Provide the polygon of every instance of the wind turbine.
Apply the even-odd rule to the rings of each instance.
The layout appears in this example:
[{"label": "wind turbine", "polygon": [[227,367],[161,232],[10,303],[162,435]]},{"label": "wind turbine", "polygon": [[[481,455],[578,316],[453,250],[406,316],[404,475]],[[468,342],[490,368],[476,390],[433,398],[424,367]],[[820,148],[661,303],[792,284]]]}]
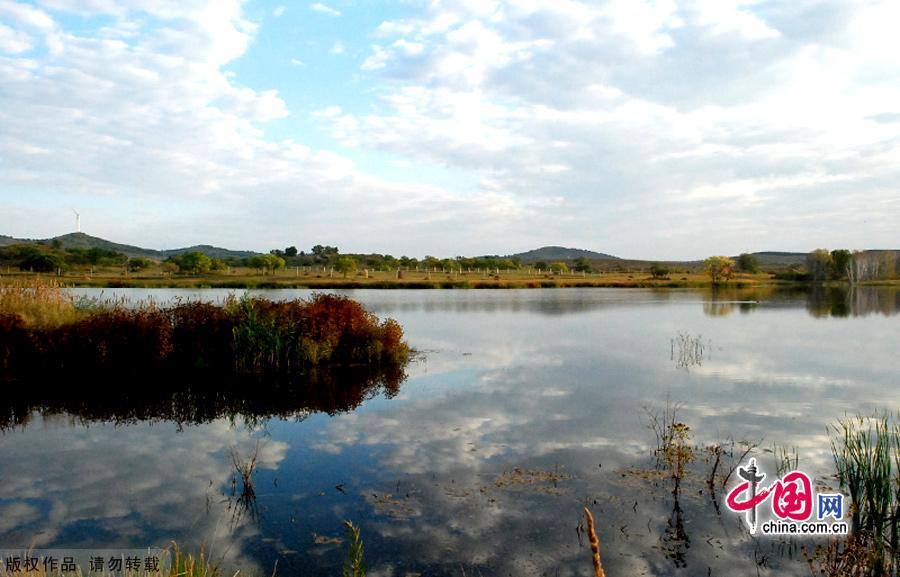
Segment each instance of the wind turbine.
[{"label": "wind turbine", "polygon": [[76,232],[80,233],[81,232],[80,219],[80,214],[77,210],[72,209],[76,217]]}]

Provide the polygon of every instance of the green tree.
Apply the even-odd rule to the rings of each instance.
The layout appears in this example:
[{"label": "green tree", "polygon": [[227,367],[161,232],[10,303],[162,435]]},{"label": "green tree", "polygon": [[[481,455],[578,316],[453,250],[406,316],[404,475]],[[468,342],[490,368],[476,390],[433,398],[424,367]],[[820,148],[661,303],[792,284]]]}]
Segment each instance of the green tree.
[{"label": "green tree", "polygon": [[650,267],[650,271],[651,275],[655,278],[666,278],[669,274],[669,269],[665,266],[658,263],[653,263]]},{"label": "green tree", "polygon": [[755,255],[747,253],[741,253],[737,260],[737,266],[740,271],[746,273],[754,274],[759,272],[759,265],[757,257]]},{"label": "green tree", "polygon": [[285,260],[279,256],[274,254],[263,255],[265,266],[269,271],[273,272],[276,270],[285,268],[286,264]]},{"label": "green tree", "polygon": [[146,269],[152,266],[153,262],[149,259],[145,258],[137,257],[128,260],[128,267],[129,271],[134,272],[138,272]]},{"label": "green tree", "polygon": [[266,272],[272,271],[286,267],[286,261],[278,255],[271,253],[268,254],[255,255],[247,259],[247,266]]},{"label": "green tree", "polygon": [[211,259],[205,254],[196,250],[195,252],[189,252],[170,258],[178,267],[179,271],[194,274],[201,274],[209,271],[212,263]]},{"label": "green tree", "polygon": [[827,249],[818,249],[808,254],[806,260],[806,267],[811,279],[815,281],[821,281],[827,279],[832,275],[834,268],[834,263],[831,254]]},{"label": "green tree", "polygon": [[553,273],[560,274],[567,273],[569,270],[569,268],[565,262],[555,262],[550,264],[550,269]]},{"label": "green tree", "polygon": [[580,272],[592,272],[592,268],[589,261],[586,257],[579,257],[573,260],[573,267],[575,271]]},{"label": "green tree", "polygon": [[222,259],[215,258],[211,259],[210,271],[220,271],[228,269],[228,263]]},{"label": "green tree", "polygon": [[319,245],[315,245],[311,250],[316,262],[326,262],[340,254],[337,247]]},{"label": "green tree", "polygon": [[22,270],[31,270],[37,272],[56,272],[59,268],[64,268],[65,263],[57,254],[35,251],[25,256],[20,262],[18,267]]},{"label": "green tree", "polygon": [[296,247],[294,246],[289,246],[291,247],[287,247],[284,251],[284,255],[287,257],[292,258],[297,256],[298,255],[298,251]]},{"label": "green tree", "polygon": [[255,269],[262,270],[266,268],[266,261],[263,255],[255,255],[246,259],[246,266],[250,267]]},{"label": "green tree", "polygon": [[727,256],[713,256],[708,258],[704,262],[705,269],[714,285],[731,279],[734,273],[735,262]]},{"label": "green tree", "polygon": [[422,262],[426,269],[433,269],[437,268],[441,264],[440,260],[435,257],[430,255],[426,255]]},{"label": "green tree", "polygon": [[853,255],[849,250],[843,249],[838,249],[836,250],[832,250],[830,254],[831,255],[832,277],[836,279],[847,278],[852,263]]},{"label": "green tree", "polygon": [[357,261],[353,258],[348,256],[342,256],[335,261],[334,268],[346,278],[350,274],[356,272],[358,265]]}]

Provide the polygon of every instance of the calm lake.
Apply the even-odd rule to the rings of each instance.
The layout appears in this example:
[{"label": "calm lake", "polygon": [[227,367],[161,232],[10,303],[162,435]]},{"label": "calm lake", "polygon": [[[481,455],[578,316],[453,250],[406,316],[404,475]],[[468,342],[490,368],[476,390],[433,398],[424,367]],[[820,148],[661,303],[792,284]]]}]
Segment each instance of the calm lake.
[{"label": "calm lake", "polygon": [[[712,465],[707,446],[719,444],[729,451],[720,467],[736,466],[745,442],[754,443],[761,467],[775,474],[774,448],[798,453],[800,468],[834,486],[828,427],[846,414],[900,409],[900,292],[893,288],[811,292],[647,290],[629,289],[344,291],[380,316],[396,317],[420,355],[397,386],[364,388],[314,401],[241,398],[240,411],[178,419],[183,404],[211,402],[186,395],[149,407],[124,407],[114,390],[108,399],[61,406],[43,398],[6,400],[0,438],[0,548],[134,548],[165,545],[172,540],[189,549],[205,544],[213,556],[251,573],[270,575],[275,561],[280,575],[338,575],[347,549],[341,521],[349,519],[360,526],[370,575],[568,576],[592,574],[589,548],[580,527],[582,507],[589,505],[595,514],[606,575],[808,575],[800,548],[816,541],[750,537],[741,517],[723,509],[721,491],[712,497],[705,481]],[[679,406],[678,419],[689,426],[696,457],[677,495],[668,476],[655,470],[655,439],[647,414],[665,410],[667,403]],[[166,301],[179,297],[218,300],[229,290],[84,290],[78,294]],[[245,459],[258,448],[255,501],[247,504],[235,496],[233,455]],[[275,299],[308,296],[309,290],[255,291]],[[91,375],[72,375],[73,386]],[[685,351],[679,336],[695,347]]]}]

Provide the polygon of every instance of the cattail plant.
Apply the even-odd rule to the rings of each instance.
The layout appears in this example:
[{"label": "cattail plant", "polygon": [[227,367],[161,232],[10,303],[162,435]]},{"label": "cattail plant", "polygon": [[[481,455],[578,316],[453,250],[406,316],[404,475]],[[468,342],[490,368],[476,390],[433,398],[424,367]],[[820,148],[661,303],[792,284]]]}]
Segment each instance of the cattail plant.
[{"label": "cattail plant", "polygon": [[605,573],[603,569],[600,557],[599,544],[599,540],[596,533],[593,515],[589,509],[585,506],[584,511],[586,518],[586,529],[588,536],[592,554],[592,559],[595,577],[605,577]]}]

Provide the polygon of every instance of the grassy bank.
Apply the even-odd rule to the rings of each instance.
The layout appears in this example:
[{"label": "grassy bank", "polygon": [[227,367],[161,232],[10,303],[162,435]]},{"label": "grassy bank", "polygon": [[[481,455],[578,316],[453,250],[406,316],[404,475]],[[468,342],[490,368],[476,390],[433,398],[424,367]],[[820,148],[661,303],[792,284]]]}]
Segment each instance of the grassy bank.
[{"label": "grassy bank", "polygon": [[310,300],[274,301],[251,297],[226,299],[221,305],[184,301],[164,307],[144,302],[133,308],[116,302],[78,301],[53,283],[26,282],[0,287],[0,367],[4,378],[48,372],[66,373],[75,378],[85,375],[144,375],[148,373],[185,373],[203,371],[235,375],[271,374],[294,375],[334,367],[400,368],[410,356],[400,325],[391,319],[381,321],[350,298],[331,295],[314,295]]},{"label": "grassy bank", "polygon": [[[60,276],[15,272],[0,276],[0,285],[14,283],[36,278],[52,279],[70,286],[105,288],[249,288],[376,289],[509,289],[585,287],[628,288],[674,288],[709,287],[713,285],[708,275],[695,272],[679,273],[660,278],[641,272],[532,274],[527,271],[510,270],[490,273],[402,271],[357,273],[346,277],[321,271],[283,270],[267,274],[256,274],[244,269],[235,269],[229,272],[189,275],[156,273],[126,274],[120,270],[98,270],[91,274],[64,273]],[[722,285],[736,287],[796,285],[796,281],[777,280],[767,273],[754,274],[741,274]]]}]

